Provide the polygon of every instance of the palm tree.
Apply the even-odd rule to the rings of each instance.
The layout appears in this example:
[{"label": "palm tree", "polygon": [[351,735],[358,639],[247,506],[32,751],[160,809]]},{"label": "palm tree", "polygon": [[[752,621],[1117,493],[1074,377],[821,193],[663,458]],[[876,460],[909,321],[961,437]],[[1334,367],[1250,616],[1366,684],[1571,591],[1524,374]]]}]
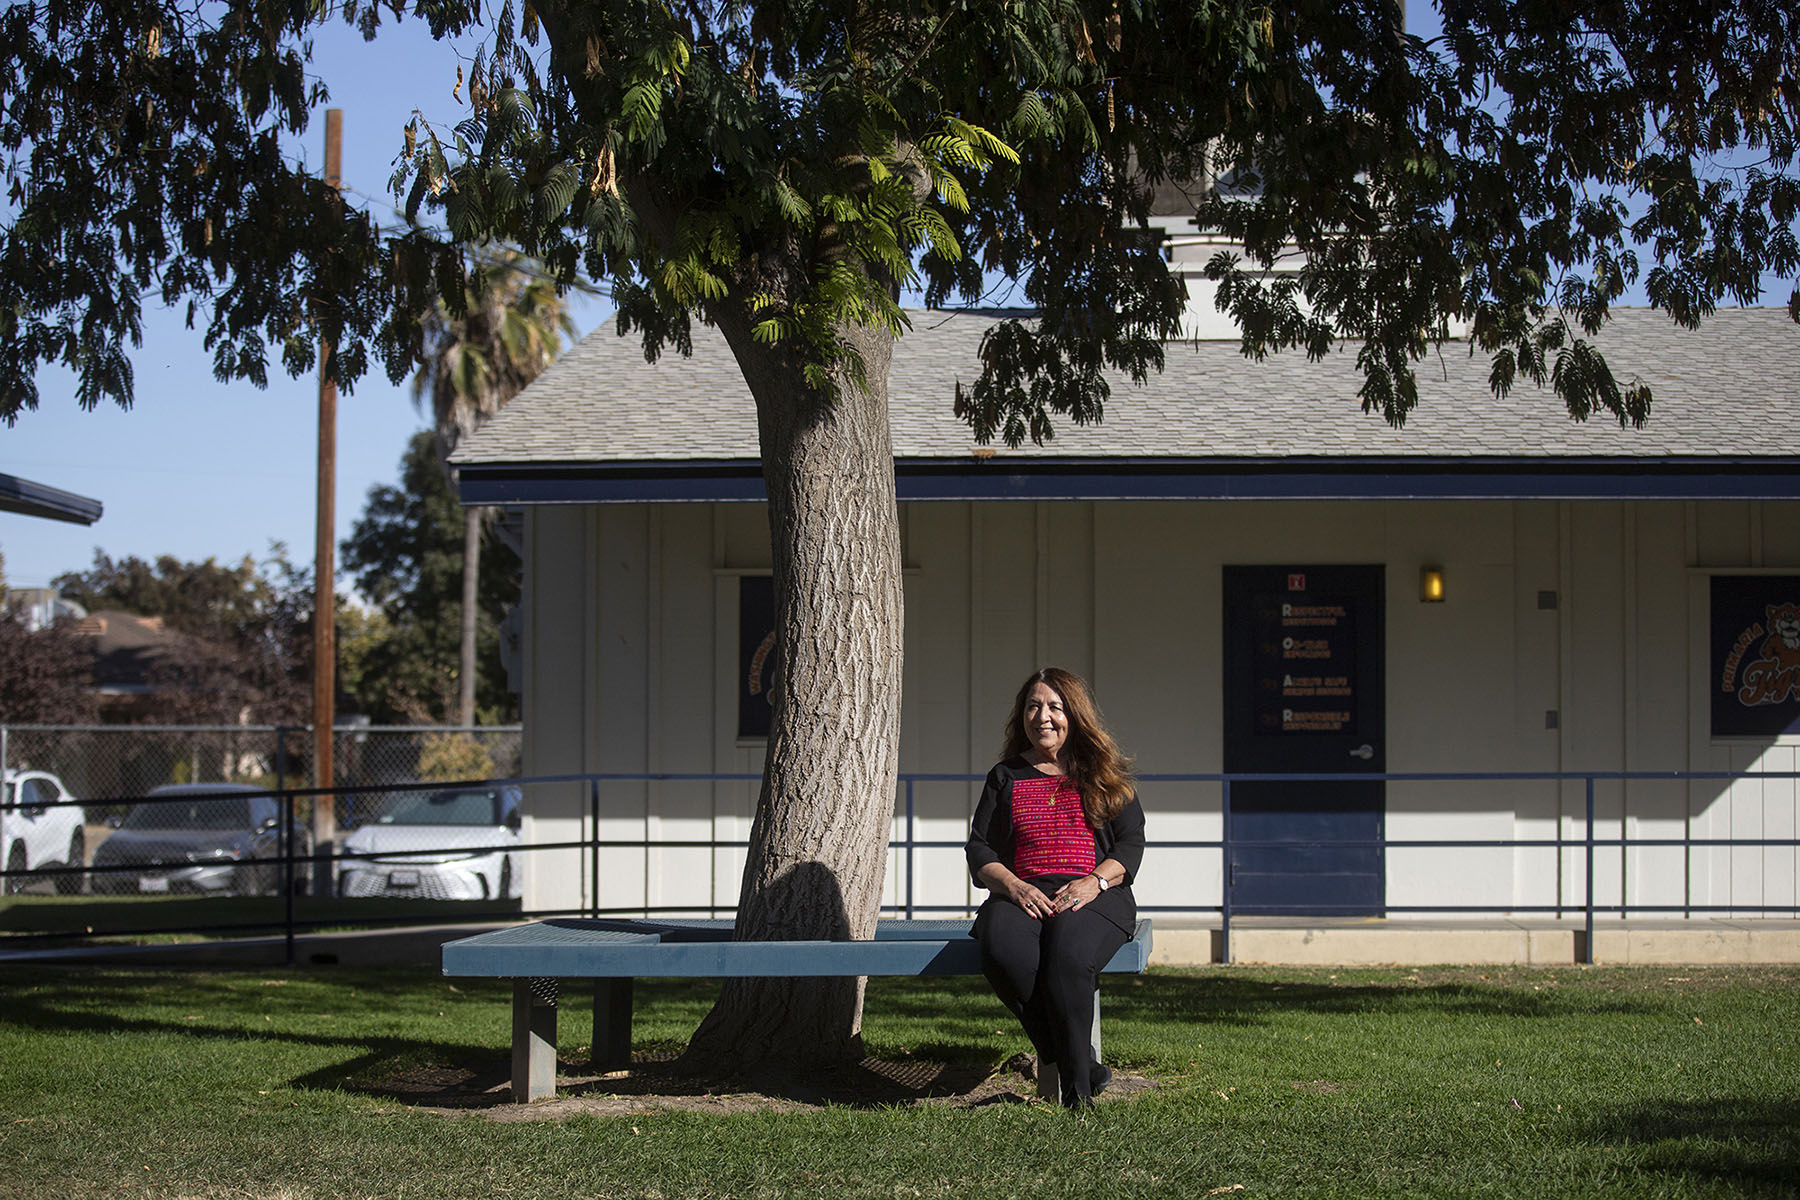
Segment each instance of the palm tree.
[{"label": "palm tree", "polygon": [[[509,249],[479,263],[469,275],[458,313],[442,296],[425,319],[425,361],[414,378],[414,400],[422,409],[429,396],[439,451],[446,471],[454,475],[448,459],[460,441],[481,427],[559,355],[565,334],[572,340],[577,332],[553,281],[539,263]],[[482,529],[492,519],[490,509],[469,506],[465,511],[465,548],[463,561],[458,724],[473,725],[476,673],[477,582]]]}]

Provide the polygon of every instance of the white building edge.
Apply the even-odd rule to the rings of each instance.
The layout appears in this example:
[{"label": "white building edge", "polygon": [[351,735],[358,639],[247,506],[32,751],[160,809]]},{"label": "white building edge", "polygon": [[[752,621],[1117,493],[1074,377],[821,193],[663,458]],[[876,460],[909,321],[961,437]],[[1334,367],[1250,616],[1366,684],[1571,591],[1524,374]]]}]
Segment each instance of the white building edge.
[{"label": "white building edge", "polygon": [[[1353,355],[1247,362],[1229,339],[1170,343],[1165,370],[1141,388],[1116,380],[1102,425],[1060,425],[1052,445],[980,452],[950,410],[954,384],[974,381],[979,337],[1002,314],[917,312],[894,357],[890,391],[907,576],[902,774],[981,774],[993,761],[1013,690],[1039,664],[1061,664],[1092,679],[1111,725],[1145,776],[1357,769],[1512,776],[1352,783],[1347,791],[1234,788],[1234,839],[1313,838],[1319,846],[1242,848],[1229,869],[1215,844],[1223,835],[1219,781],[1148,779],[1142,787],[1152,841],[1137,892],[1146,910],[1329,913],[1580,913],[1588,898],[1586,780],[1541,778],[1558,772],[1667,773],[1591,784],[1598,839],[1592,875],[1594,904],[1643,916],[1794,915],[1800,904],[1796,779],[1742,775],[1796,770],[1800,693],[1714,711],[1757,660],[1765,683],[1784,666],[1767,643],[1765,606],[1800,606],[1800,327],[1777,309],[1725,310],[1692,333],[1655,311],[1625,309],[1600,337],[1616,374],[1652,384],[1656,408],[1647,429],[1570,422],[1554,395],[1524,382],[1502,400],[1489,391],[1487,358],[1454,341],[1419,366],[1421,403],[1402,431],[1360,412]],[[508,505],[522,529],[526,577],[517,634],[528,775],[756,774],[763,744],[739,728],[747,643],[739,607],[770,567],[752,403],[723,340],[696,326],[694,355],[645,363],[640,343],[604,328],[583,340],[457,454],[465,502]],[[528,800],[527,840],[569,846],[532,856],[526,908],[724,914],[734,905],[757,783],[747,780],[623,780],[534,786]],[[921,779],[911,784],[912,837],[936,845],[890,856],[886,903],[928,917],[976,905],[959,850],[978,783]],[[1254,596],[1295,602],[1287,630]],[[1421,600],[1424,569],[1441,571],[1443,600]],[[896,800],[896,838],[907,835],[905,790]],[[1421,840],[1534,845],[1404,846]]]}]

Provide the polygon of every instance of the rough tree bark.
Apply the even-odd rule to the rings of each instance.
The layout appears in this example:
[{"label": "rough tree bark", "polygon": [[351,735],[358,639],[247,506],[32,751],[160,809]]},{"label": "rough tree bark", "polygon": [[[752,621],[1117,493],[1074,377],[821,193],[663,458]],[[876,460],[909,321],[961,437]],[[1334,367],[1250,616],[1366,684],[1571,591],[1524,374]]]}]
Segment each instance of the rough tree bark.
[{"label": "rough tree bark", "polygon": [[[735,929],[739,940],[870,938],[874,933],[882,890],[897,771],[903,632],[900,547],[887,397],[892,338],[883,331],[844,330],[866,363],[866,387],[842,378],[837,398],[827,401],[806,387],[795,363],[749,338],[749,320],[720,320],[756,401],[772,541],[777,635],[784,663],[774,684],[771,732]],[[693,1069],[813,1068],[861,1058],[862,979],[751,979],[728,981],[715,1007],[696,1032],[682,1061]]]}]

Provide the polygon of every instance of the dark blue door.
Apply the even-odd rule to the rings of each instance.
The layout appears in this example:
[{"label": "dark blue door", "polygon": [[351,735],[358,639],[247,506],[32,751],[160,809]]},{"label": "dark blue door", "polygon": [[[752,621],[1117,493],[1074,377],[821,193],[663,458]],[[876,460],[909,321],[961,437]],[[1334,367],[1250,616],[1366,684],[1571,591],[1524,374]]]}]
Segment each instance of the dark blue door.
[{"label": "dark blue door", "polygon": [[[1384,773],[1384,567],[1296,565],[1224,567],[1224,768],[1227,773],[1343,775]],[[1234,914],[1380,915],[1385,909],[1384,786],[1379,778],[1245,782],[1232,785],[1227,881]]]}]

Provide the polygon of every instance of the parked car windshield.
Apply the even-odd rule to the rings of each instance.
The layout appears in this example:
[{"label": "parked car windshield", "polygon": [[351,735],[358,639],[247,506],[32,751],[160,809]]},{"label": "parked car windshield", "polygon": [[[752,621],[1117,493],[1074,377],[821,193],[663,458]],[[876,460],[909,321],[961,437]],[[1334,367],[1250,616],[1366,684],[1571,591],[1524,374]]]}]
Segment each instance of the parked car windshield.
[{"label": "parked car windshield", "polygon": [[142,803],[133,807],[121,822],[120,829],[191,830],[248,829],[251,825],[250,807],[246,797],[183,797],[163,801]]},{"label": "parked car windshield", "polygon": [[393,808],[379,818],[380,824],[495,826],[503,823],[501,792],[493,789],[453,790],[409,796],[398,801]]}]

